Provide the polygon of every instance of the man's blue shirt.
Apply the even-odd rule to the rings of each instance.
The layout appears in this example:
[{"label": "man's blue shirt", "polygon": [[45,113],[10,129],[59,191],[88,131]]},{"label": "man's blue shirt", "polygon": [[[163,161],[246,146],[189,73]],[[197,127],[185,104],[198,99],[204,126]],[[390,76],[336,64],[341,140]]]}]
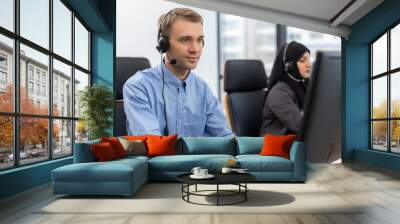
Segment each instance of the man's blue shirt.
[{"label": "man's blue shirt", "polygon": [[[188,75],[185,80],[180,80],[173,74],[169,70],[163,63],[155,67],[140,71],[127,80],[123,88],[124,108],[127,118],[127,130],[129,135],[143,135],[147,134],[166,135],[166,122],[164,112],[164,102],[166,105],[166,114],[168,125],[169,135],[176,134],[180,137],[191,136],[229,136],[233,135],[231,130],[229,129],[221,106],[209,87],[203,80],[191,72]],[[163,69],[165,85],[164,92],[165,102],[164,101],[162,95],[163,82],[161,69]]]}]

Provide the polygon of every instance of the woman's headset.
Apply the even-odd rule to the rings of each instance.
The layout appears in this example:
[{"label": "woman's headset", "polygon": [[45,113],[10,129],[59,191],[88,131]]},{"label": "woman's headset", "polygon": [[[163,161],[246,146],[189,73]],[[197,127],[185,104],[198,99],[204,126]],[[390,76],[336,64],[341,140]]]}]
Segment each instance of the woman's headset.
[{"label": "woman's headset", "polygon": [[297,82],[305,82],[306,80],[302,78],[300,79],[295,78],[293,75],[294,65],[295,67],[294,61],[286,61],[287,55],[287,51],[289,47],[292,43],[296,43],[296,41],[293,41],[286,44],[285,45],[283,53],[283,58],[284,70],[291,79]]}]

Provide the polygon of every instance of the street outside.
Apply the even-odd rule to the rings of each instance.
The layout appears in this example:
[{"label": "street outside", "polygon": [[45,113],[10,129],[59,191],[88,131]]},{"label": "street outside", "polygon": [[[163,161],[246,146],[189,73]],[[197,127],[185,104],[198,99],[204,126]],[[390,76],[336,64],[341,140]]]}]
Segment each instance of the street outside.
[{"label": "street outside", "polygon": [[[29,164],[34,163],[48,159],[48,150],[46,149],[41,148],[38,148],[34,149],[24,150],[20,152],[21,165]],[[0,159],[0,170],[6,168],[13,166],[13,164],[14,158],[13,153],[8,153],[10,154],[4,155]],[[70,155],[71,153],[71,147],[67,146],[63,147],[58,147],[54,149],[54,157],[59,157],[65,155]]]}]

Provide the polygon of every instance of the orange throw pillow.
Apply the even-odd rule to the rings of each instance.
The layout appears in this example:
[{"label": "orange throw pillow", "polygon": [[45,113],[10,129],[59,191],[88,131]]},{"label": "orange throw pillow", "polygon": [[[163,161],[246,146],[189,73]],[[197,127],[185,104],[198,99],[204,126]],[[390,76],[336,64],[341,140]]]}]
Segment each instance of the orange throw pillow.
[{"label": "orange throw pillow", "polygon": [[170,136],[148,136],[146,141],[148,149],[148,156],[152,157],[164,155],[175,155],[176,153],[176,147],[177,135],[172,135]]},{"label": "orange throw pillow", "polygon": [[135,141],[139,140],[142,141],[146,141],[146,140],[148,136],[147,135],[143,135],[141,136],[123,136],[124,139],[131,141]]},{"label": "orange throw pillow", "polygon": [[98,144],[93,144],[91,145],[91,149],[96,159],[96,160],[101,162],[103,161],[107,161],[112,160],[117,158],[117,157],[113,148],[111,144],[107,142],[103,142]]},{"label": "orange throw pillow", "polygon": [[295,139],[296,135],[274,135],[266,134],[264,137],[264,144],[262,149],[260,153],[260,155],[265,156],[278,156],[283,157],[287,159],[290,159],[290,149]]},{"label": "orange throw pillow", "polygon": [[101,142],[106,142],[110,143],[110,144],[114,150],[115,154],[116,154],[117,158],[125,157],[126,155],[126,151],[123,146],[120,142],[117,137],[103,137],[101,140]]}]

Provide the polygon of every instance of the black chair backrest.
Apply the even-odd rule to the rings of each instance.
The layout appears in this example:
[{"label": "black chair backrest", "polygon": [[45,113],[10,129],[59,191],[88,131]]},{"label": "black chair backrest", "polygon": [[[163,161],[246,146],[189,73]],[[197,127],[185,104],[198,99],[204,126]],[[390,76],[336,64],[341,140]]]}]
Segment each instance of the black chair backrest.
[{"label": "black chair backrest", "polygon": [[229,60],[225,62],[224,81],[224,89],[227,94],[227,107],[230,118],[232,130],[238,136],[259,136],[262,122],[262,111],[266,93],[265,89],[267,86],[267,78],[263,63],[259,60]]},{"label": "black chair backrest", "polygon": [[120,136],[127,135],[126,124],[127,119],[124,111],[123,104],[123,86],[127,80],[137,72],[146,69],[150,67],[150,63],[147,58],[137,57],[116,57],[116,90],[117,94],[116,107],[116,115],[113,117],[116,119],[115,124],[114,136]]}]

